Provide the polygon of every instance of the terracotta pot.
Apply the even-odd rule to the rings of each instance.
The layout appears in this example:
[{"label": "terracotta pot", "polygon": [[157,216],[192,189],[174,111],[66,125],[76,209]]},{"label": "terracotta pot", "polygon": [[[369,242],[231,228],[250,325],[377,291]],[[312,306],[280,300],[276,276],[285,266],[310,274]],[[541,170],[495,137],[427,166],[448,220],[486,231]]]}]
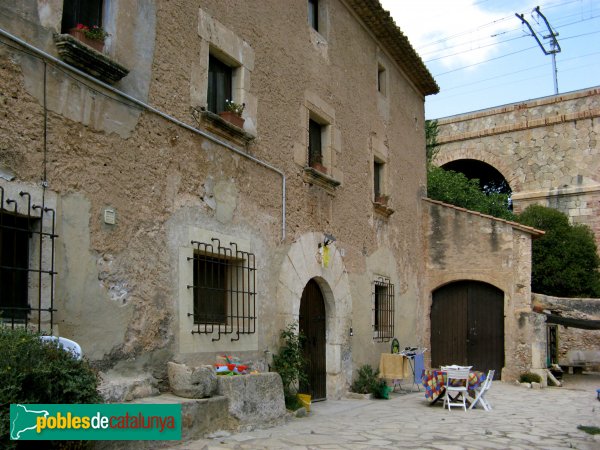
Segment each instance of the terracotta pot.
[{"label": "terracotta pot", "polygon": [[84,44],[90,47],[99,52],[102,52],[104,48],[104,41],[96,40],[86,37],[84,31],[79,29],[74,28],[69,30],[68,34],[69,34]]},{"label": "terracotta pot", "polygon": [[382,195],[375,197],[375,203],[378,203],[382,205],[387,206],[389,196],[385,195]]},{"label": "terracotta pot", "polygon": [[218,114],[225,120],[229,122],[239,128],[243,128],[244,123],[245,119],[238,115],[230,111],[224,111]]},{"label": "terracotta pot", "polygon": [[314,169],[325,174],[327,174],[327,168],[320,163],[318,162],[312,162],[310,166]]}]

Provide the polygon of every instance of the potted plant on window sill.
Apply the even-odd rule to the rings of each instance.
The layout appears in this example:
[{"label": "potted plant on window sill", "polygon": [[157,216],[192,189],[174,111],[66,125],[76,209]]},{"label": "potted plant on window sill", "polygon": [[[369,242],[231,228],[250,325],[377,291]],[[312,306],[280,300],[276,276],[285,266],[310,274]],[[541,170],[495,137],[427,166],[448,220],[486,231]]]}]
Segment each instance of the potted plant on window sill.
[{"label": "potted plant on window sill", "polygon": [[310,162],[310,167],[324,174],[327,174],[327,169],[322,163],[321,157],[319,154],[319,158],[313,158]]},{"label": "potted plant on window sill", "polygon": [[77,24],[75,28],[70,29],[68,33],[81,42],[98,51],[98,52],[102,52],[104,48],[104,42],[108,34],[103,28],[95,25],[90,27],[82,24]]},{"label": "potted plant on window sill", "polygon": [[387,195],[379,194],[381,195],[376,195],[375,198],[374,202],[383,206],[387,206],[390,197]]},{"label": "potted plant on window sill", "polygon": [[239,104],[229,100],[226,100],[226,110],[218,114],[224,119],[239,128],[243,128],[244,123],[245,119],[241,117],[245,107],[245,103]]}]

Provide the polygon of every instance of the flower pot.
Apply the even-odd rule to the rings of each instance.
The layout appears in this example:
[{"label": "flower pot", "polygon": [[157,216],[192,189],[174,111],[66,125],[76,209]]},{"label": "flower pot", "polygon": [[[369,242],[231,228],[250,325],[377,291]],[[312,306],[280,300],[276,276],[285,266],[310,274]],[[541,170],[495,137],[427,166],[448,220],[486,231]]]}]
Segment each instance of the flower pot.
[{"label": "flower pot", "polygon": [[99,52],[102,52],[104,48],[104,40],[97,40],[88,38],[83,30],[75,28],[71,28],[68,33],[84,44],[90,47]]},{"label": "flower pot", "polygon": [[375,202],[384,206],[388,206],[387,205],[389,199],[389,196],[387,195],[380,195],[375,197]]},{"label": "flower pot", "polygon": [[224,111],[218,114],[223,118],[223,119],[239,128],[243,128],[244,123],[245,119],[238,115],[230,111]]},{"label": "flower pot", "polygon": [[327,168],[320,163],[321,162],[312,162],[310,165],[312,168],[322,173],[327,174]]},{"label": "flower pot", "polygon": [[303,394],[299,393],[298,395],[297,393],[297,398],[300,402],[305,408],[307,412],[310,412],[311,399],[311,395],[309,394]]}]

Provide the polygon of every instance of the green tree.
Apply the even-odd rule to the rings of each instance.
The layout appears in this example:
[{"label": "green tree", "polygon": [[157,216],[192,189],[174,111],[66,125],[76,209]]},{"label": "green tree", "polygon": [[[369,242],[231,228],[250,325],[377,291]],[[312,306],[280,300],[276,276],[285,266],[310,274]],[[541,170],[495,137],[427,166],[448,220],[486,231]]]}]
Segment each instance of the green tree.
[{"label": "green tree", "polygon": [[514,220],[514,215],[509,207],[509,198],[508,194],[497,193],[491,192],[487,194],[481,190],[478,179],[469,179],[463,174],[459,172],[449,171],[429,163],[427,177],[427,189],[428,197],[437,200],[457,206],[508,220]]},{"label": "green tree", "polygon": [[497,217],[513,221],[514,216],[510,208],[509,194],[503,193],[496,187],[490,187],[486,190],[481,190],[479,179],[469,179],[461,172],[449,171],[434,165],[433,161],[439,149],[439,145],[437,141],[438,129],[438,124],[436,120],[426,120],[425,125],[426,151],[427,163],[427,194],[429,198]]},{"label": "green tree", "polygon": [[571,225],[566,215],[554,209],[538,205],[531,205],[516,218],[520,223],[540,229],[546,232],[544,236],[533,241],[532,258],[532,291],[543,294],[564,297],[600,297],[600,260],[592,231],[587,226],[579,224]]}]

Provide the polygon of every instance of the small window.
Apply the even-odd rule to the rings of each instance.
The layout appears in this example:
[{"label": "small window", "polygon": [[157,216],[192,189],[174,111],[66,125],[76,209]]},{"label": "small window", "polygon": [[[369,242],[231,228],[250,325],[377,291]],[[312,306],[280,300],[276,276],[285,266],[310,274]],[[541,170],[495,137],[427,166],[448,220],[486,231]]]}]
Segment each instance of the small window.
[{"label": "small window", "polygon": [[378,66],[377,81],[377,86],[378,92],[379,92],[384,95],[386,94],[386,79],[387,75],[385,67],[379,64]]},{"label": "small window", "polygon": [[318,9],[319,9],[318,0],[308,0],[308,23],[315,31],[319,31]]},{"label": "small window", "polygon": [[193,312],[187,315],[193,317],[193,334],[216,334],[212,341],[219,341],[222,335],[235,334],[230,340],[235,341],[239,340],[241,334],[254,334],[256,329],[256,294],[255,290],[256,274],[254,254],[238,250],[237,245],[231,242],[230,247],[222,247],[218,239],[214,239],[212,244],[192,241],[195,247],[193,256],[187,259],[193,263],[193,284],[186,287],[193,290]]},{"label": "small window", "polygon": [[207,103],[208,110],[214,113],[219,113],[225,111],[227,100],[232,100],[232,84],[233,68],[221,61],[211,54],[209,58],[208,90],[207,95]]},{"label": "small window", "polygon": [[323,164],[322,143],[322,125],[312,119],[309,119],[309,135],[308,158],[309,166],[313,167],[316,164]]},{"label": "small window", "polygon": [[77,24],[82,24],[90,27],[95,25],[101,27],[102,25],[102,20],[103,0],[64,0],[63,5],[63,11],[61,27],[61,32],[66,33],[71,29],[76,27]]},{"label": "small window", "polygon": [[394,286],[388,278],[379,277],[373,284],[373,320],[374,340],[381,342],[388,342],[394,335]]},{"label": "small window", "polygon": [[197,254],[194,258],[194,324],[225,324],[227,313],[226,295],[227,267],[227,261],[214,258],[201,254]]},{"label": "small window", "polygon": [[28,282],[29,256],[30,224],[26,218],[11,214],[2,214],[2,223],[0,227],[0,314],[2,318],[19,322],[24,322],[28,314]]},{"label": "small window", "polygon": [[383,191],[383,175],[384,163],[375,160],[373,169],[374,179],[374,197],[376,201],[383,196],[384,192]]}]

